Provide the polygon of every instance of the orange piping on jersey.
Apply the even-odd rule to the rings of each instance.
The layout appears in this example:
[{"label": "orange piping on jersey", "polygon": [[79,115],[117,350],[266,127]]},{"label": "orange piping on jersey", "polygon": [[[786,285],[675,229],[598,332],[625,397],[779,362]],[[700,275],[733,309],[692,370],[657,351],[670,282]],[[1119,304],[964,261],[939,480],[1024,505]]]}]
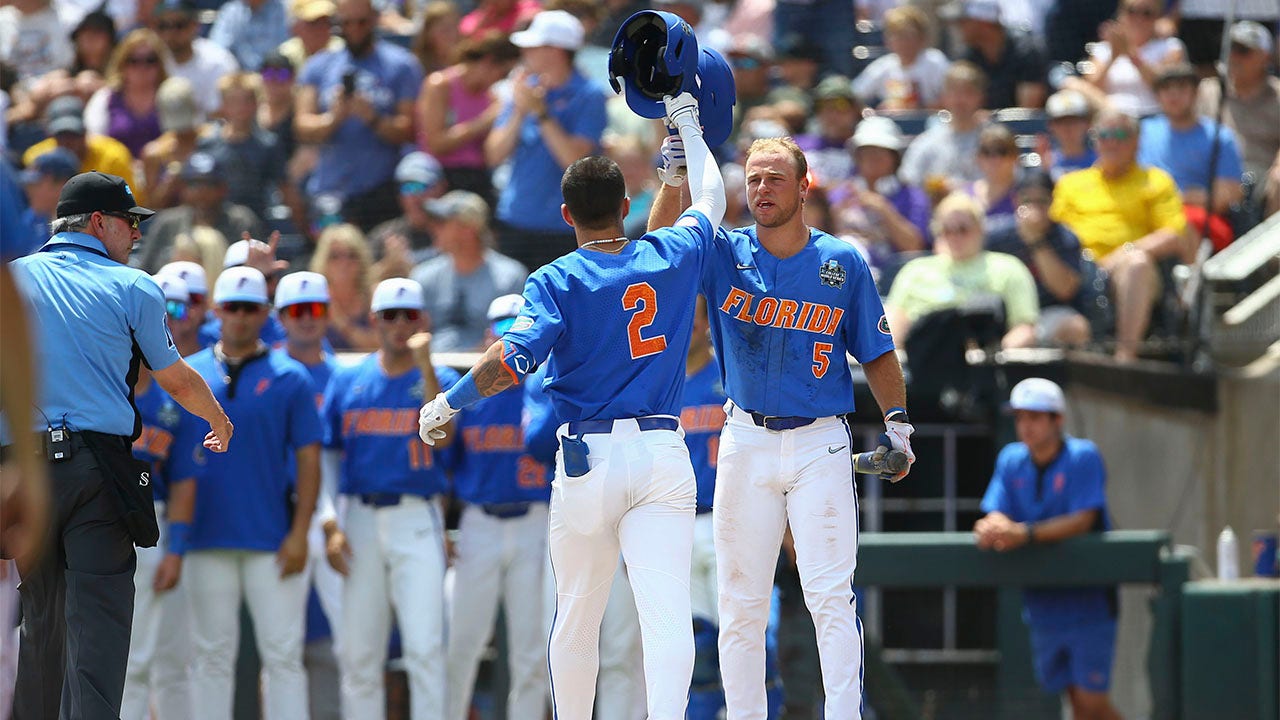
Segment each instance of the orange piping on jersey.
[{"label": "orange piping on jersey", "polygon": [[511,377],[515,385],[520,385],[520,379],[518,375],[505,361],[505,357],[507,350],[507,344],[503,340],[503,357],[499,360],[504,370],[506,370]]}]

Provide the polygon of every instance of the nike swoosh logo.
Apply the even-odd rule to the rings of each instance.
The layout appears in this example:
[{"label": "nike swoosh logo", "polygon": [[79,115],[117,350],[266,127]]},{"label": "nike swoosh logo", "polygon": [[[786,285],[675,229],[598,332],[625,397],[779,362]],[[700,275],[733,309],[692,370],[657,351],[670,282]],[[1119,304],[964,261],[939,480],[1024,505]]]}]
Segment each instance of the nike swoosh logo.
[{"label": "nike swoosh logo", "polygon": [[829,447],[827,450],[829,454],[835,454],[845,449],[848,446],[842,445],[841,446]]},{"label": "nike swoosh logo", "polygon": [[740,270],[755,269],[755,266],[751,265],[737,264],[736,269]]}]

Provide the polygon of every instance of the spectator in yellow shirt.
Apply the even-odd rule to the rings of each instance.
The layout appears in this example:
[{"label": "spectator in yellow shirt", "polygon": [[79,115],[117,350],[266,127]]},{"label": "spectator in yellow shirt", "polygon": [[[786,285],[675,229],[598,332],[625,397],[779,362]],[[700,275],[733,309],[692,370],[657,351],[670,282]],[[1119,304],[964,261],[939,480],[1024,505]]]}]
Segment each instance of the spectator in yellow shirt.
[{"label": "spectator in yellow shirt", "polygon": [[139,186],[134,179],[132,154],[122,143],[108,136],[87,134],[83,118],[84,102],[75,96],[64,96],[51,101],[45,113],[45,131],[48,137],[27,149],[22,158],[24,167],[30,167],[36,158],[58,147],[67,148],[81,160],[80,172],[98,171],[122,177],[133,192],[138,204],[146,203],[145,189]]},{"label": "spectator in yellow shirt", "polygon": [[935,238],[935,254],[915,259],[904,265],[895,278],[885,305],[887,317],[897,346],[903,347],[912,326],[921,317],[937,311],[963,307],[986,296],[997,296],[1003,301],[1007,330],[1000,343],[1004,349],[1035,346],[1039,307],[1035,281],[1024,263],[1014,256],[984,250],[985,209],[973,198],[962,193],[953,193],[941,201],[935,211],[931,229]]},{"label": "spectator in yellow shirt", "polygon": [[1137,161],[1138,123],[1133,117],[1111,109],[1098,114],[1091,131],[1099,158],[1092,167],[1067,174],[1057,184],[1049,216],[1072,230],[1099,266],[1108,272],[1117,312],[1117,344],[1114,358],[1122,362],[1134,361],[1149,324],[1151,311],[1162,290],[1158,262],[1167,258],[1189,260],[1194,250],[1194,240],[1188,233],[1180,196],[1173,178],[1161,169],[1138,166]]}]

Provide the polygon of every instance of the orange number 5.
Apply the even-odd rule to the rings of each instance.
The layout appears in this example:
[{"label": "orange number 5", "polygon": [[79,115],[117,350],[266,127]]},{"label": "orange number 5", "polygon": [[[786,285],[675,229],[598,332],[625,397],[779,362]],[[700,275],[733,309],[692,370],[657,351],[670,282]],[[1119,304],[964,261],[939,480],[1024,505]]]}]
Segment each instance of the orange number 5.
[{"label": "orange number 5", "polygon": [[828,370],[830,362],[828,354],[832,351],[833,345],[829,343],[815,343],[813,353],[813,363],[812,367],[813,375],[817,378],[822,378]]},{"label": "orange number 5", "polygon": [[664,351],[667,345],[665,335],[648,338],[641,337],[641,331],[652,324],[657,311],[656,292],[649,283],[636,283],[627,287],[622,298],[624,310],[635,313],[628,325],[628,333],[631,357],[633,360],[653,355]]}]

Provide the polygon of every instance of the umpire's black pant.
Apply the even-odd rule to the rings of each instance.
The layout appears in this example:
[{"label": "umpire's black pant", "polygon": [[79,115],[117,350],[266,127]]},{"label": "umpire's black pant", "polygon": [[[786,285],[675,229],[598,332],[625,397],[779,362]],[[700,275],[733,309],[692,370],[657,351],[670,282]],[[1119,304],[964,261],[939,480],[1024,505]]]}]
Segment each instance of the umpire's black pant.
[{"label": "umpire's black pant", "polygon": [[133,542],[121,521],[109,479],[79,435],[73,435],[72,459],[50,465],[50,536],[41,558],[20,580],[22,620],[18,670],[13,709],[13,720],[94,719],[119,718],[130,639],[134,594],[135,555]]}]

